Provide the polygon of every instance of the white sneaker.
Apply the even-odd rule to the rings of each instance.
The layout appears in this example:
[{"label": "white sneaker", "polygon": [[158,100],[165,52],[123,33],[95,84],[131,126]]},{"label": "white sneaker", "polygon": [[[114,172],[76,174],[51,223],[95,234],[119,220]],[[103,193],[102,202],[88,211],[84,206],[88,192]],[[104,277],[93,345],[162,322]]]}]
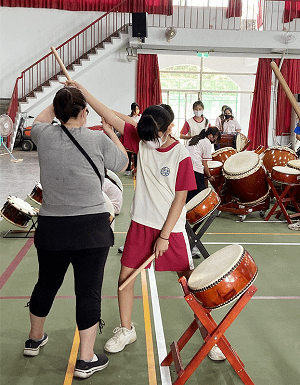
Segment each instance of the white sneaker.
[{"label": "white sneaker", "polygon": [[136,341],[137,338],[135,328],[133,324],[131,324],[131,328],[130,330],[124,327],[117,327],[113,330],[114,336],[107,341],[104,347],[105,350],[111,353],[115,353],[119,352],[123,350],[125,346]]},{"label": "white sneaker", "polygon": [[131,175],[131,171],[125,171],[124,174],[126,176],[130,176]]},{"label": "white sneaker", "polygon": [[289,224],[288,227],[291,231],[292,230],[300,231],[300,221],[295,222],[297,223]]},{"label": "white sneaker", "polygon": [[220,348],[216,345],[215,344],[208,354],[208,356],[211,360],[218,361],[226,360],[226,358],[224,354],[222,352]]}]

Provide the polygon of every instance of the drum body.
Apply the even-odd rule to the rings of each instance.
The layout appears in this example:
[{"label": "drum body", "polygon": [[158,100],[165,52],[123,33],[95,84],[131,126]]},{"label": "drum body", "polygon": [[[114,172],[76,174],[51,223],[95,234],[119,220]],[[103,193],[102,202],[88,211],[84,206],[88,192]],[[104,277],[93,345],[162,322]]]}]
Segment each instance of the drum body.
[{"label": "drum body", "polygon": [[2,209],[1,208],[1,213],[2,217],[6,219],[9,222],[19,227],[27,227],[29,220],[34,216],[38,214],[31,205],[19,198],[12,196],[8,196],[7,200]]},{"label": "drum body", "polygon": [[253,259],[247,251],[240,245],[229,245],[213,254],[206,259],[201,263],[197,267],[192,273],[188,281],[188,287],[202,306],[208,309],[215,309],[227,305],[241,296],[254,281],[257,275],[258,271],[257,267]]},{"label": "drum body", "polygon": [[234,133],[221,133],[221,137],[219,142],[220,148],[230,147],[235,148],[236,146],[236,134]]},{"label": "drum body", "polygon": [[37,183],[35,187],[33,189],[30,195],[27,196],[35,202],[35,203],[42,204],[43,192],[42,187],[40,183]]},{"label": "drum body", "polygon": [[299,185],[300,183],[300,168],[299,170],[286,166],[274,166],[272,170],[271,177],[272,180],[283,184]]},{"label": "drum body", "polygon": [[289,161],[297,159],[297,154],[291,149],[287,147],[283,147],[275,146],[274,147],[270,147],[264,151],[263,158],[262,156],[264,166],[270,175],[271,175],[273,167],[276,166],[286,166]]},{"label": "drum body", "polygon": [[202,191],[194,197],[186,204],[186,208],[187,212],[186,217],[187,220],[190,225],[194,225],[202,221],[210,215],[220,204],[220,200],[219,196],[213,189],[209,187]]},{"label": "drum body", "polygon": [[262,160],[260,159],[259,155],[254,152],[243,151],[232,156],[223,164],[223,173],[226,179],[226,186],[230,195],[236,200],[246,205],[253,205],[262,201],[265,200],[269,193],[269,189],[267,181],[267,176],[262,164]]},{"label": "drum body", "polygon": [[215,180],[210,182],[214,189],[218,192],[223,183],[224,179],[222,172],[223,164],[222,162],[218,161],[209,161],[207,162],[210,173],[215,179]]},{"label": "drum body", "polygon": [[214,161],[218,161],[223,163],[231,156],[235,154],[236,154],[236,150],[234,148],[230,147],[224,147],[212,153],[212,160]]}]

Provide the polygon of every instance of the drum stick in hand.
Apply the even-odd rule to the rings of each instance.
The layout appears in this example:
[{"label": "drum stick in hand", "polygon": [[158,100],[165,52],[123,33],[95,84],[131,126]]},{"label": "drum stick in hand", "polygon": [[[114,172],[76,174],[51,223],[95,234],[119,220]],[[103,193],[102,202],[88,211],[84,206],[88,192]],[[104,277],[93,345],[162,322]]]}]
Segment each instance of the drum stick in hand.
[{"label": "drum stick in hand", "polygon": [[155,260],[155,253],[154,253],[136,270],[120,285],[119,290],[121,291],[137,276],[154,258]]},{"label": "drum stick in hand", "polygon": [[62,61],[55,48],[55,47],[52,46],[51,49],[54,55],[62,70],[67,79],[68,80],[72,80],[67,70]]},{"label": "drum stick in hand", "polygon": [[279,69],[276,63],[272,61],[270,64],[271,67],[274,73],[282,87],[294,110],[300,120],[300,108],[298,105],[297,101],[289,87]]}]

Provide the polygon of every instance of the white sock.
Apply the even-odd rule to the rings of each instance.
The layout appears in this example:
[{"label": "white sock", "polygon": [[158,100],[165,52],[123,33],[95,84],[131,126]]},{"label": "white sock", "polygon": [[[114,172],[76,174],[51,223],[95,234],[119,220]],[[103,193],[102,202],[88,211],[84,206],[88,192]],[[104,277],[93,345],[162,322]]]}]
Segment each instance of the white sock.
[{"label": "white sock", "polygon": [[95,362],[99,359],[98,358],[94,352],[94,355],[92,359],[90,360],[83,360],[86,362]]}]

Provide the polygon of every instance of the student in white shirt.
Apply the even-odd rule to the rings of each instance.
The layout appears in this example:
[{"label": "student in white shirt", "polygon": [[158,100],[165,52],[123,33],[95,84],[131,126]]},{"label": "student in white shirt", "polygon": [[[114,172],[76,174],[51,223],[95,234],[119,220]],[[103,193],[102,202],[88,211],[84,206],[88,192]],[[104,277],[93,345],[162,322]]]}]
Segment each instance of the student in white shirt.
[{"label": "student in white shirt", "polygon": [[200,192],[206,188],[205,183],[204,175],[206,175],[209,180],[213,182],[214,178],[210,173],[207,162],[212,159],[212,144],[217,143],[220,139],[221,135],[219,129],[216,127],[210,127],[205,131],[203,131],[198,135],[189,140],[187,144],[187,148],[190,154],[192,160],[195,177],[197,185],[197,190],[189,191],[187,195],[187,202],[190,200]]},{"label": "student in white shirt", "polygon": [[193,107],[194,117],[191,118],[186,121],[180,133],[180,139],[190,140],[193,136],[200,134],[200,132],[210,126],[208,119],[203,116],[204,106],[203,102],[199,100],[195,102],[194,101]]}]

